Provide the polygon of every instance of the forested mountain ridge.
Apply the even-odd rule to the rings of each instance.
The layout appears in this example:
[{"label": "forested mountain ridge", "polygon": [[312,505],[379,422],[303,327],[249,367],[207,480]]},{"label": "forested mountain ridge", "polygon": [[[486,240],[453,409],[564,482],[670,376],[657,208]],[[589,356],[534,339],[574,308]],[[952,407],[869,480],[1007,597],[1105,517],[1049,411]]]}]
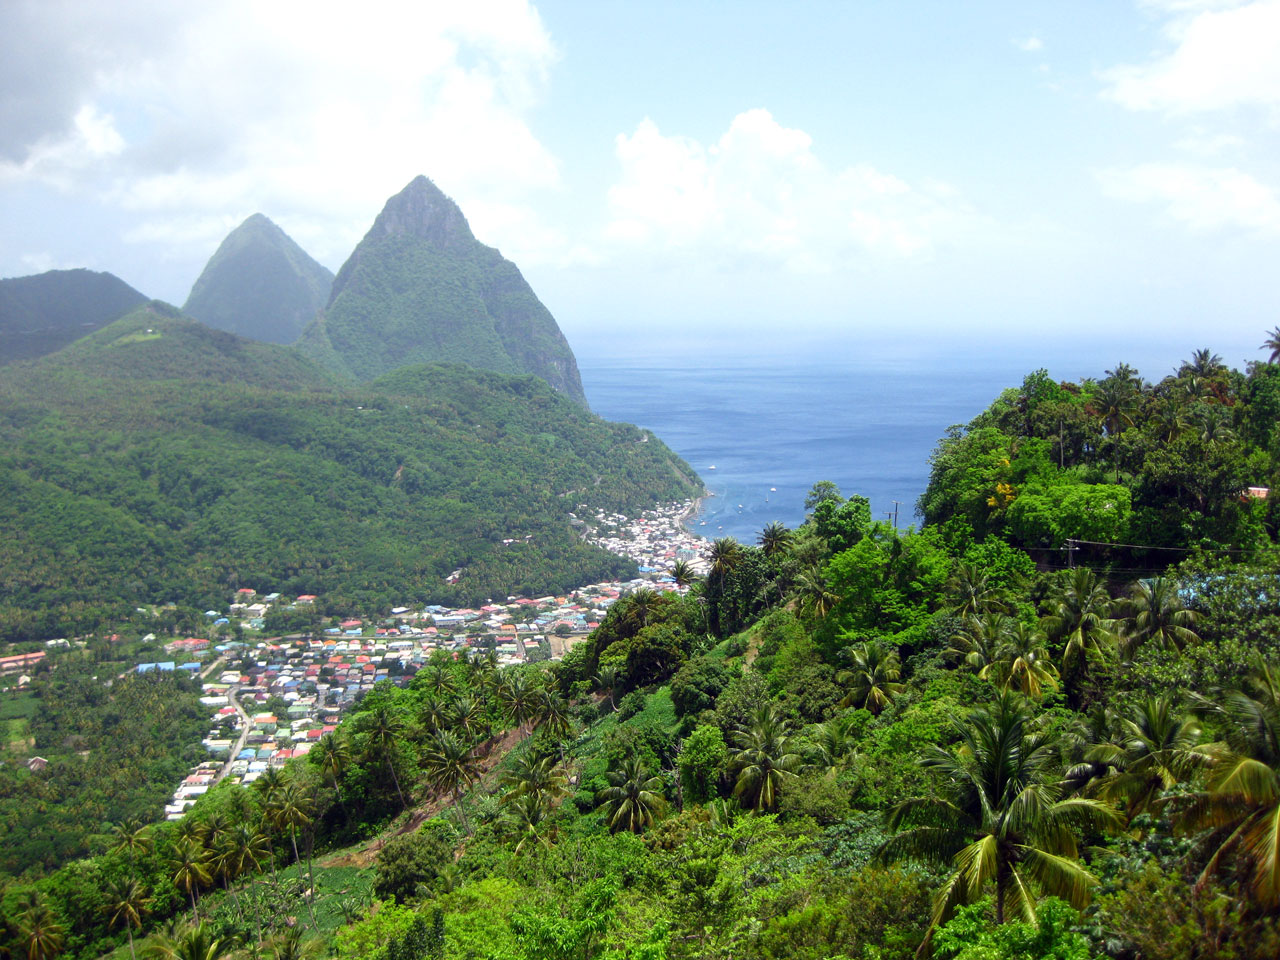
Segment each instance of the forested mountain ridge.
[{"label": "forested mountain ridge", "polygon": [[391,198],[335,278],[329,303],[298,342],[303,351],[331,369],[342,370],[359,380],[371,380],[402,365],[423,362],[454,362],[502,373],[533,373],[582,404],[585,400],[575,358],[553,317],[537,298],[515,265],[475,239],[459,207],[426,178],[420,176]]},{"label": "forested mountain ridge", "polygon": [[39,357],[50,353],[114,320],[145,301],[146,297],[112,274],[81,269],[49,271],[38,275],[0,280],[0,364]]},{"label": "forested mountain ridge", "polygon": [[[631,573],[635,565],[582,542],[567,523],[577,505],[637,512],[660,500],[687,498],[701,489],[693,472],[660,442],[632,426],[605,422],[533,376],[511,377],[449,364],[404,368],[385,380],[356,387],[335,385],[334,377],[289,348],[254,342],[192,322],[163,304],[151,304],[51,357],[5,369],[0,379],[0,525],[9,547],[0,558],[0,640],[81,633],[140,604],[170,601],[203,609],[231,585],[258,584],[286,592],[323,594],[336,604],[373,610],[417,600],[469,602],[516,591],[542,594]],[[459,567],[465,572],[454,585],[444,578]]]},{"label": "forested mountain ridge", "polygon": [[256,340],[285,344],[293,343],[328,300],[334,275],[311,257],[277,225],[260,213],[250,216],[223,240],[192,287],[182,311],[210,326]]}]

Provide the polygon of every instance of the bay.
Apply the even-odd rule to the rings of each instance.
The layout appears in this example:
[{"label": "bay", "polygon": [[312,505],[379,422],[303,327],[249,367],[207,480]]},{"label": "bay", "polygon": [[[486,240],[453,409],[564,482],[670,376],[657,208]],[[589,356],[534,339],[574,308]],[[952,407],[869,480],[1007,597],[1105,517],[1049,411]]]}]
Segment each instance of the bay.
[{"label": "bay", "polygon": [[[588,400],[596,414],[650,429],[697,470],[711,494],[691,529],[710,539],[728,535],[753,544],[764,525],[775,520],[792,527],[804,520],[804,497],[816,481],[831,480],[845,493],[869,497],[875,519],[897,519],[899,528],[920,524],[914,508],[928,481],[930,455],[949,425],[968,422],[1007,387],[1017,387],[1029,371],[1045,364],[1028,359],[1029,350],[1002,357],[974,354],[966,357],[865,353],[766,356],[696,355],[660,356],[580,356],[579,364]],[[1066,360],[1057,352],[1053,376],[1068,380],[1101,375],[1106,362],[1096,355]]]}]

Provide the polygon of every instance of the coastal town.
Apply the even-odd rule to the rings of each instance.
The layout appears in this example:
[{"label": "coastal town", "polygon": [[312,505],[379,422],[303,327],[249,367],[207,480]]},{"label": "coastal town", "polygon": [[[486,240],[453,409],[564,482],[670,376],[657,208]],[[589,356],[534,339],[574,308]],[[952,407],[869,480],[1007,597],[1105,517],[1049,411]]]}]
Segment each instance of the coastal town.
[{"label": "coastal town", "polygon": [[[707,542],[685,527],[697,506],[693,500],[660,505],[636,518],[603,511],[587,518],[570,517],[585,540],[637,563],[638,577],[627,581],[589,584],[562,596],[508,597],[473,608],[399,605],[380,620],[346,618],[315,636],[298,635],[217,642],[195,637],[175,640],[163,648],[174,659],[138,664],[136,671],[187,671],[202,678],[202,704],[211,710],[210,729],[203,742],[209,758],[190,769],[164,809],[167,819],[179,819],[197,799],[225,777],[249,785],[269,769],[306,755],[325,734],[334,732],[344,713],[380,680],[405,685],[437,650],[461,657],[472,651],[493,651],[500,667],[559,658],[598,625],[614,602],[635,590],[682,591],[670,573],[677,561],[684,561],[696,576],[707,573]],[[321,599],[311,594],[290,598],[241,587],[225,611],[205,611],[211,626],[226,628],[236,622],[252,630],[260,629],[268,612],[278,606],[306,607]]]}]

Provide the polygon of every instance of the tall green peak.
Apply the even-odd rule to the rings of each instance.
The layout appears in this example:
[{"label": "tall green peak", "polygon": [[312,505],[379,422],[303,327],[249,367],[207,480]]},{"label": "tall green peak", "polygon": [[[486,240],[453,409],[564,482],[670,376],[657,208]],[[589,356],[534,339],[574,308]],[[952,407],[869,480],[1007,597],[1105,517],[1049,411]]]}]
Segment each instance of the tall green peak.
[{"label": "tall green peak", "polygon": [[314,260],[275,223],[261,213],[254,213],[224,239],[193,286],[183,311],[215,328],[260,341],[291,344],[327,301],[334,277],[328,269]]},{"label": "tall green peak", "polygon": [[38,275],[0,280],[0,364],[36,358],[56,351],[104,326],[147,300],[144,295],[110,273],[73,269],[49,271]]},{"label": "tall green peak", "polygon": [[586,405],[574,354],[548,309],[540,302],[515,265],[475,238],[460,208],[426,177],[418,176],[387,202],[367,234],[338,272],[327,306],[298,341],[304,352],[329,369],[344,372],[360,381],[372,380],[403,365],[450,361],[500,373],[538,375],[560,392]]}]

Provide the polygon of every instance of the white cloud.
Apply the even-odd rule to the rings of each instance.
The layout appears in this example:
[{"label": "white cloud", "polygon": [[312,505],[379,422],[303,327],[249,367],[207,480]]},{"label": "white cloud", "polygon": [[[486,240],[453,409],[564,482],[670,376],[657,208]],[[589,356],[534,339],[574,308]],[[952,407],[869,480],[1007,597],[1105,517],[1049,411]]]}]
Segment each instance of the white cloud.
[{"label": "white cloud", "polygon": [[[0,142],[0,184],[48,183],[135,214],[132,242],[208,247],[214,226],[260,210],[319,243],[310,252],[332,262],[362,235],[385,199],[423,172],[467,207],[473,194],[493,204],[520,205],[530,192],[559,188],[559,164],[525,122],[558,55],[536,11],[526,0],[367,2],[356,17],[346,3],[305,0],[240,0],[204,5],[159,5],[151,0],[125,0],[113,5],[112,36],[136,30],[136,39],[106,58],[97,39],[104,21],[91,4],[51,2],[47,16],[39,4],[25,3],[9,25],[24,32],[0,41],[0,56],[24,46],[52,52],[48,77],[35,66],[20,78],[6,76],[5,110],[24,122],[21,138]],[[503,220],[511,235],[483,239],[520,244],[522,230],[546,238],[526,215]],[[56,98],[44,88],[58,83]]]},{"label": "white cloud", "polygon": [[1179,2],[1148,5],[1172,17],[1163,30],[1173,49],[1145,64],[1119,66],[1103,72],[1104,95],[1132,110],[1154,110],[1174,114],[1190,114],[1241,106],[1280,107],[1280,0],[1260,0],[1244,4]]},{"label": "white cloud", "polygon": [[1105,194],[1125,201],[1160,204],[1167,216],[1193,230],[1203,232],[1242,228],[1273,235],[1280,234],[1280,200],[1275,191],[1238,169],[1153,163],[1140,165],[1129,169],[1103,171],[1097,175]]},{"label": "white cloud", "polygon": [[948,185],[933,182],[914,185],[865,163],[831,171],[813,154],[811,137],[804,131],[781,126],[766,109],[753,109],[737,115],[721,138],[709,147],[688,137],[665,135],[647,118],[632,132],[615,138],[621,176],[608,195],[611,219],[605,233],[608,241],[633,251],[682,257],[691,250],[724,266],[769,263],[797,272],[828,272],[870,255],[897,259],[925,257],[956,237],[976,219]]},{"label": "white cloud", "polygon": [[1031,35],[1024,38],[1016,38],[1011,41],[1016,47],[1024,52],[1036,52],[1042,50],[1044,45],[1042,40],[1037,35]]}]

